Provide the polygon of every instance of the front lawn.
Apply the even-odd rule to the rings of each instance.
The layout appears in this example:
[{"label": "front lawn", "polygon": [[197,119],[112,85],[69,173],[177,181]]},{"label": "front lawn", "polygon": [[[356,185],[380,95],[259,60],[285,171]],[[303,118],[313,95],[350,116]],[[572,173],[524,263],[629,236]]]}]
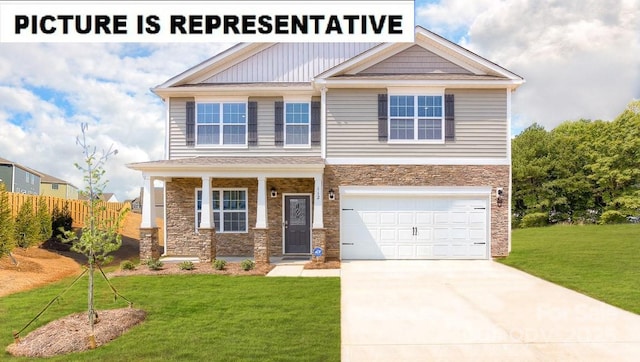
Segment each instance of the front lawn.
[{"label": "front lawn", "polygon": [[[253,361],[257,360],[266,361],[340,361],[340,278],[272,278],[245,276],[239,277],[212,275],[174,275],[170,276],[132,276],[111,279],[120,293],[134,302],[134,307],[148,311],[147,320],[112,342],[93,351],[62,356],[50,360],[57,361],[78,361],[93,360],[116,361]],[[32,318],[56,295],[72,282],[67,279],[40,289],[0,298],[0,356],[10,358],[3,349],[12,342],[12,331],[20,329]],[[62,301],[53,305],[23,336],[34,329],[60,317],[86,309],[86,282],[78,284],[64,296]],[[97,286],[97,309],[111,309],[126,306],[120,299],[116,303],[102,280]]]},{"label": "front lawn", "polygon": [[640,225],[634,224],[614,225],[558,226],[539,228],[515,229],[512,234],[512,251],[509,257],[499,261],[529,273],[627,310],[640,314],[640,250]]}]

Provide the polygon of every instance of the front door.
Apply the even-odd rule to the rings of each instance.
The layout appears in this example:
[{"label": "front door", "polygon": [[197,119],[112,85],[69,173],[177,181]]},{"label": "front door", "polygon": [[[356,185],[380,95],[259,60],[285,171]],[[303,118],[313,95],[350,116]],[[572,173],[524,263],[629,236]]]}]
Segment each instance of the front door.
[{"label": "front door", "polygon": [[285,194],[284,200],[285,204],[284,229],[284,254],[310,254],[310,196],[306,195],[294,195],[286,196]]}]

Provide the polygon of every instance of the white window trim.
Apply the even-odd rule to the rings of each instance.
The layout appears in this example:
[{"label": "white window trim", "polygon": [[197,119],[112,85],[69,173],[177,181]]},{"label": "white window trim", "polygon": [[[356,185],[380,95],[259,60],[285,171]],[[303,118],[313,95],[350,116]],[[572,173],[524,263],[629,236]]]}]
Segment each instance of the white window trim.
[{"label": "white window trim", "polygon": [[[444,92],[440,93],[407,93],[401,94],[396,91],[387,95],[387,132],[388,138],[387,142],[391,144],[445,144],[445,101]],[[414,97],[414,116],[412,117],[414,122],[414,140],[406,139],[391,139],[391,122],[392,118],[391,113],[391,96],[410,96]],[[420,118],[418,115],[418,105],[417,98],[421,96],[440,96],[441,98],[442,116],[440,117],[441,125],[441,139],[418,139],[418,123],[419,119],[435,119],[433,118]],[[407,119],[410,117],[394,117],[394,119]]]},{"label": "white window trim", "polygon": [[[223,98],[209,99],[201,98],[196,101],[194,110],[195,124],[195,148],[204,149],[218,148],[231,149],[244,149],[248,148],[248,137],[249,133],[248,126],[248,98],[228,97]],[[245,140],[244,144],[223,144],[224,134],[223,104],[245,104]],[[216,103],[220,105],[220,124],[210,123],[198,124],[198,104],[204,104],[206,103]],[[206,125],[217,125],[220,127],[219,138],[219,144],[198,144],[198,132],[199,126],[204,126]],[[227,124],[227,126],[239,125],[241,124]]]},{"label": "white window trim", "polygon": [[[216,228],[216,233],[227,234],[244,234],[248,233],[249,227],[249,216],[248,212],[249,206],[248,200],[249,194],[247,188],[211,188],[211,192],[219,192],[223,195],[222,191],[244,191],[245,193],[246,199],[245,203],[246,207],[244,211],[245,217],[246,222],[244,231],[224,231]],[[203,188],[196,188],[194,192],[195,195],[194,199],[195,230],[198,231],[198,202],[197,204],[198,195],[199,190],[201,192]],[[222,210],[216,211],[220,213],[220,228],[223,229],[224,227],[224,221],[223,216],[224,210],[220,209]],[[212,226],[215,225],[214,218],[213,201],[213,197],[211,202],[212,208],[211,210],[212,216],[211,218]],[[220,200],[221,206],[223,201],[221,196]],[[239,213],[242,211],[228,211],[233,212]]]},{"label": "white window trim", "polygon": [[[283,106],[283,119],[284,137],[284,148],[298,148],[296,149],[304,148],[306,149],[311,148],[311,102],[307,96],[306,100],[296,100],[287,98]],[[309,113],[307,121],[308,133],[308,144],[287,144],[287,125],[288,125],[286,120],[287,116],[286,109],[288,104],[295,104],[300,103],[308,104]],[[290,124],[293,125],[303,125],[301,124]]]}]

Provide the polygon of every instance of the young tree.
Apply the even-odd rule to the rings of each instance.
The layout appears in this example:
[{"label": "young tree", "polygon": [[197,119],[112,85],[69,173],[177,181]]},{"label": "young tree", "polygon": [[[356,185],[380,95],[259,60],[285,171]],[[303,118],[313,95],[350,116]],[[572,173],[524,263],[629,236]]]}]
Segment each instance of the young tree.
[{"label": "young tree", "polygon": [[39,240],[39,224],[35,216],[32,200],[28,198],[22,205],[16,217],[15,224],[15,239],[20,247],[26,248],[27,247],[38,244],[41,240]]},{"label": "young tree", "polygon": [[40,199],[37,204],[36,217],[38,224],[39,240],[44,241],[49,240],[52,236],[52,216],[49,211],[47,204],[44,199]]},{"label": "young tree", "polygon": [[4,183],[0,183],[0,257],[10,253],[15,246],[14,229],[14,221],[12,215],[7,192]]},{"label": "young tree", "polygon": [[108,181],[104,179],[105,172],[104,165],[110,157],[116,155],[117,151],[112,147],[98,154],[96,148],[89,145],[86,138],[87,124],[81,124],[82,135],[77,137],[76,142],[82,149],[84,158],[84,164],[74,164],[82,172],[85,185],[83,194],[87,196],[88,212],[82,232],[79,237],[73,232],[66,232],[64,238],[68,241],[75,241],[71,250],[84,254],[87,258],[89,283],[88,284],[88,316],[91,333],[89,339],[91,348],[95,347],[94,327],[96,314],[94,303],[94,272],[96,267],[111,260],[108,254],[118,249],[121,245],[121,236],[117,233],[128,209],[123,209],[117,218],[105,218],[100,216],[106,208],[100,198]]}]

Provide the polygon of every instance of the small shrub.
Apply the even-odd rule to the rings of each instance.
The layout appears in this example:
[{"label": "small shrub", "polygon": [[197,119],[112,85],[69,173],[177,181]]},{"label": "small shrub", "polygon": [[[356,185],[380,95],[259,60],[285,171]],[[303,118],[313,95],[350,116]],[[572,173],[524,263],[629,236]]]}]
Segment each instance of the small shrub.
[{"label": "small shrub", "polygon": [[155,270],[153,271],[159,270],[162,268],[163,264],[159,259],[149,259],[148,261],[147,259],[146,265],[148,266],[149,270]]},{"label": "small shrub", "polygon": [[216,270],[224,270],[227,262],[224,260],[220,259],[216,259],[215,261],[214,259],[213,265]]},{"label": "small shrub", "polygon": [[241,268],[246,271],[252,270],[255,266],[255,262],[249,259],[247,259],[241,262]]},{"label": "small shrub", "polygon": [[620,212],[616,210],[609,210],[604,212],[603,212],[599,220],[599,224],[603,225],[606,224],[618,224],[625,223],[628,221],[625,215],[624,215]]},{"label": "small shrub", "polygon": [[123,271],[130,271],[135,270],[135,264],[132,262],[128,260],[124,260],[126,261],[122,261],[120,265],[120,269]]},{"label": "small shrub", "polygon": [[184,261],[178,264],[180,270],[191,270],[195,269],[194,263],[190,261]]},{"label": "small shrub", "polygon": [[520,223],[520,227],[526,228],[529,227],[540,227],[548,225],[548,215],[545,213],[532,213],[524,216]]},{"label": "small shrub", "polygon": [[69,207],[68,203],[66,203],[61,210],[56,205],[54,208],[52,214],[52,237],[57,239],[63,236],[65,232],[68,232],[72,230],[73,220]]}]

